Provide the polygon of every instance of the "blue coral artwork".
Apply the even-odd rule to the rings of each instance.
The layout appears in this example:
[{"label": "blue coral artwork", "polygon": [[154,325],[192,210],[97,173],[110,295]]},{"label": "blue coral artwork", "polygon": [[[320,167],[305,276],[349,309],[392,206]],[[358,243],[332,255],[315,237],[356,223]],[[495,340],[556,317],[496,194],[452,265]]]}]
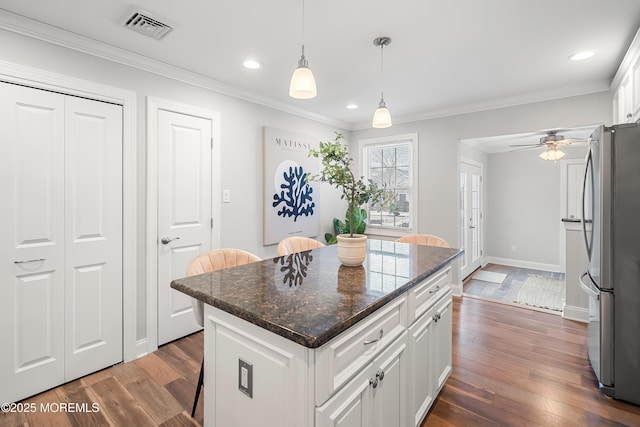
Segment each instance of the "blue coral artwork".
[{"label": "blue coral artwork", "polygon": [[320,226],[319,215],[320,203],[319,184],[315,182],[307,182],[307,176],[317,174],[319,170],[319,159],[308,156],[309,149],[318,147],[320,139],[306,135],[272,128],[263,127],[264,149],[264,226],[263,235],[264,245],[275,244],[287,237],[296,236],[315,237],[320,234]]},{"label": "blue coral artwork", "polygon": [[274,177],[277,190],[273,195],[273,200],[272,207],[278,208],[277,215],[283,217],[292,218],[295,223],[299,217],[313,215],[315,204],[313,198],[313,188],[310,184],[306,182],[307,173],[302,166],[298,165],[292,161],[284,161],[277,167]]}]

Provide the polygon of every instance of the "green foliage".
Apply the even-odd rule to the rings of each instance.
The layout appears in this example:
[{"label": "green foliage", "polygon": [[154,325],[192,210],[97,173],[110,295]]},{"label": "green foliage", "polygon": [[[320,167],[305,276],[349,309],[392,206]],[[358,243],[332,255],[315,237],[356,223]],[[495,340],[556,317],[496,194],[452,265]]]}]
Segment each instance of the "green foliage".
[{"label": "green foliage", "polygon": [[[377,204],[383,207],[389,206],[393,207],[396,199],[395,194],[387,189],[378,187],[371,179],[366,180],[362,177],[356,179],[351,169],[351,164],[353,160],[349,155],[347,147],[343,142],[344,136],[336,131],[336,138],[332,141],[319,143],[319,150],[309,149],[309,156],[322,157],[322,168],[319,174],[306,176],[308,181],[315,181],[326,182],[338,189],[342,192],[341,198],[347,201],[348,207],[345,222],[340,224],[340,229],[351,234],[364,232],[366,225],[366,210],[359,208],[366,203]],[[334,225],[338,233],[338,227],[334,219]]]},{"label": "green foliage", "polygon": [[[325,240],[329,245],[337,243],[337,235],[350,233],[350,220],[351,216],[348,209],[343,222],[337,218],[334,218],[333,223],[335,232],[335,236],[329,233],[325,233]],[[364,209],[356,209],[354,216],[354,234],[364,234],[367,225],[366,221],[367,215],[367,211]]]}]

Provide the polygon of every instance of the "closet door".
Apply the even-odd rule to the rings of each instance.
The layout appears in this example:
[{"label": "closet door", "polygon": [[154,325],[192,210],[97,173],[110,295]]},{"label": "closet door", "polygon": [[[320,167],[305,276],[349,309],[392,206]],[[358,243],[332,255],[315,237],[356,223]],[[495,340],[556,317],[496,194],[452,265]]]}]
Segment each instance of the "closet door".
[{"label": "closet door", "polygon": [[0,199],[2,204],[0,220],[0,329],[2,333],[2,348],[0,352],[0,402],[12,402],[62,383],[64,379],[64,164],[64,96],[44,91],[4,83],[0,83]]},{"label": "closet door", "polygon": [[122,361],[122,106],[67,96],[65,112],[65,333],[65,380],[68,381]]}]

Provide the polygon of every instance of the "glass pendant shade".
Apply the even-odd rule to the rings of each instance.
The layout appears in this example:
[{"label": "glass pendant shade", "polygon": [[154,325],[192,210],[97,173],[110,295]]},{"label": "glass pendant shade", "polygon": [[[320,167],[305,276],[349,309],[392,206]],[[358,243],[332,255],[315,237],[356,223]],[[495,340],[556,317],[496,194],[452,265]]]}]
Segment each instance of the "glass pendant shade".
[{"label": "glass pendant shade", "polygon": [[309,99],[317,96],[317,92],[315,80],[312,72],[308,67],[308,62],[304,55],[304,45],[302,48],[302,56],[298,62],[298,66],[293,73],[290,83],[289,95],[294,98],[299,99]]},{"label": "glass pendant shade", "polygon": [[560,159],[565,156],[565,153],[558,149],[547,149],[549,150],[545,151],[539,155],[539,157],[545,160],[551,160],[555,161]]},{"label": "glass pendant shade", "polygon": [[375,111],[372,121],[372,127],[377,128],[386,128],[392,126],[392,122],[389,110],[387,109],[383,98],[382,96],[378,107]]}]

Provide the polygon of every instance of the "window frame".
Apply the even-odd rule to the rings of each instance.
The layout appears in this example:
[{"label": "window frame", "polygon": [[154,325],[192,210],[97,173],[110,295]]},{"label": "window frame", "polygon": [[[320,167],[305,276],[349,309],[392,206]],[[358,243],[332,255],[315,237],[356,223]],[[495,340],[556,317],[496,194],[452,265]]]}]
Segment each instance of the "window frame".
[{"label": "window frame", "polygon": [[[368,149],[389,146],[396,146],[400,144],[407,144],[409,148],[410,188],[411,201],[409,210],[410,224],[410,228],[384,227],[369,223],[369,218],[367,218],[367,227],[366,234],[390,237],[399,237],[411,234],[416,233],[419,228],[418,219],[418,185],[419,181],[418,176],[418,133],[412,133],[408,134],[396,135],[383,137],[366,139],[362,139],[358,141],[358,152],[360,157],[358,175],[369,179],[369,163]],[[369,210],[367,205],[367,214],[369,214]]]}]

